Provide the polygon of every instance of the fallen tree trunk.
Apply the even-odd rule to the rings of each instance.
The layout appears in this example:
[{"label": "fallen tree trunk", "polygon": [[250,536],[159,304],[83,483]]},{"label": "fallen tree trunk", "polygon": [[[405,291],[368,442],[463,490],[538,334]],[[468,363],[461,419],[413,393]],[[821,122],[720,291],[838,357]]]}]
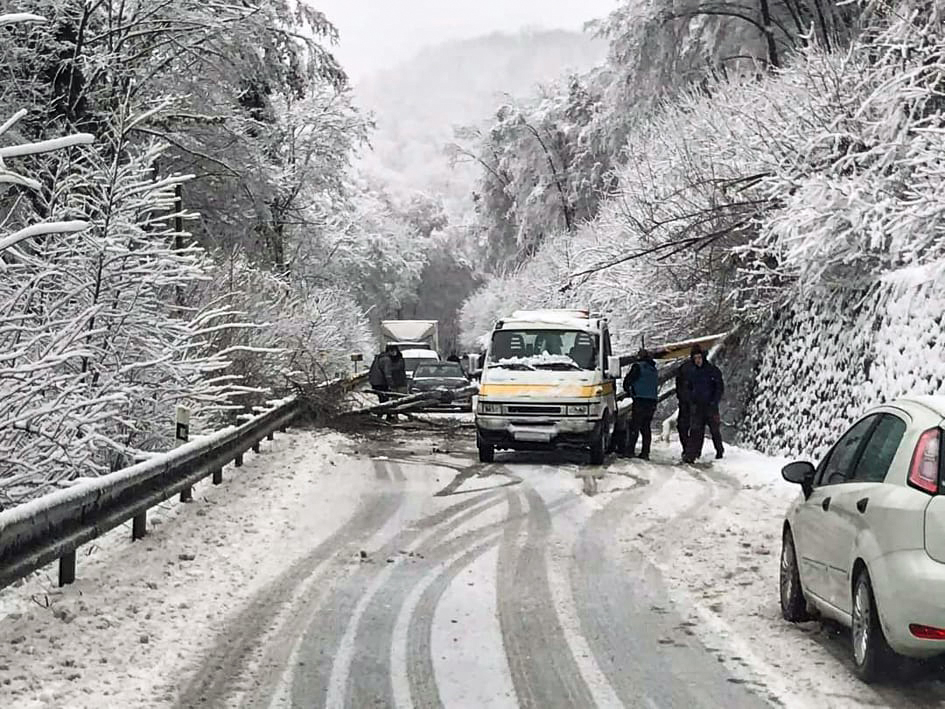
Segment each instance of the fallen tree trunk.
[{"label": "fallen tree trunk", "polygon": [[478,386],[469,386],[459,390],[438,389],[407,395],[391,392],[381,392],[397,398],[386,402],[348,411],[341,414],[348,416],[354,415],[387,414],[401,413],[418,410],[432,403],[449,404],[455,401],[470,397],[478,393]]}]

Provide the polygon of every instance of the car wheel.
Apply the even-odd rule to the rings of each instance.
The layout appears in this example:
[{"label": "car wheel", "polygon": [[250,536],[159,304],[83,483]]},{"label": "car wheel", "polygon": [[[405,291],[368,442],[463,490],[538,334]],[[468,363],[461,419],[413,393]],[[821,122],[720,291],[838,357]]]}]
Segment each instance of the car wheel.
[{"label": "car wheel", "polygon": [[603,464],[610,445],[611,433],[610,417],[609,412],[604,414],[601,424],[601,428],[597,440],[591,445],[590,452],[590,460],[592,465],[601,465]]},{"label": "car wheel", "polygon": [[882,629],[868,571],[864,567],[857,576],[853,586],[852,641],[854,666],[856,673],[863,682],[870,683],[878,681],[896,657],[889,646]]},{"label": "car wheel", "polygon": [[783,534],[780,567],[780,602],[783,619],[792,622],[800,622],[808,620],[810,616],[807,611],[807,602],[802,589],[793,537],[790,529],[785,529]]}]

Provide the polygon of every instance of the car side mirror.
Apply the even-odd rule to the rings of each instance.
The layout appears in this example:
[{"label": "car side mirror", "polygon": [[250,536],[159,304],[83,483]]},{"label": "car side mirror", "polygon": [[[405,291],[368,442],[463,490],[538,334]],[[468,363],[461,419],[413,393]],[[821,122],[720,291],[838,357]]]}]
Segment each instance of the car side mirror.
[{"label": "car side mirror", "polygon": [[785,480],[792,483],[801,485],[805,495],[805,497],[809,497],[813,488],[813,481],[815,474],[815,468],[812,463],[805,461],[797,461],[784,466],[782,470],[782,475]]},{"label": "car side mirror", "polygon": [[615,379],[619,379],[621,374],[621,362],[619,356],[611,356],[607,358],[607,367],[606,376]]}]

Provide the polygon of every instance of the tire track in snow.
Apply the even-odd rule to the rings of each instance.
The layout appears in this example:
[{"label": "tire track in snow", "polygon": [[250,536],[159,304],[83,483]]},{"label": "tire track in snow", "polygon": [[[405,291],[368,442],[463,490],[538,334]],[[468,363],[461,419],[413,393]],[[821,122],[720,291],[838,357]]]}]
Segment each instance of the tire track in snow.
[{"label": "tire track in snow", "polygon": [[[368,601],[361,616],[353,619],[353,646],[357,651],[347,672],[345,704],[349,706],[392,706],[394,698],[391,663],[391,649],[394,643],[395,628],[400,611],[413,587],[444,558],[470,545],[483,536],[497,533],[496,525],[489,525],[484,528],[473,530],[442,545],[439,539],[450,531],[439,527],[432,530],[429,537],[410,549],[410,555],[401,557],[400,562],[394,565],[383,584],[379,584],[373,598]],[[487,496],[487,502],[471,508],[449,522],[449,528],[454,529],[505,502],[505,496],[493,493]]]},{"label": "tire track in snow", "polygon": [[[509,524],[518,523],[524,520],[528,513],[524,511],[523,498],[520,494],[509,491],[507,498],[509,508],[505,519],[498,523],[489,525],[471,533],[479,543],[457,557],[447,561],[447,566],[428,582],[420,581],[421,594],[415,608],[409,609],[410,598],[402,612],[411,614],[407,638],[407,676],[409,680],[409,692],[414,706],[432,709],[443,706],[436,687],[431,641],[435,611],[441,598],[455,577],[465,568],[500,542]],[[574,501],[565,499],[548,506],[549,511]],[[395,700],[405,696],[404,691],[395,695]],[[398,701],[396,706],[405,706],[406,702]],[[498,647],[497,651],[501,653],[504,647]]]},{"label": "tire track in snow", "polygon": [[[327,706],[330,700],[344,702],[348,678],[348,670],[354,651],[354,636],[359,619],[374,593],[378,591],[393,570],[386,565],[382,569],[366,564],[357,569],[354,575],[332,592],[315,615],[313,621],[304,630],[299,649],[300,665],[294,672],[291,691],[293,704],[300,706]],[[462,513],[479,514],[479,510],[472,509],[494,495],[493,491],[452,505],[432,515],[420,519],[410,528],[400,533],[387,545],[376,553],[376,557],[385,559],[415,544],[419,538],[435,533],[447,533],[451,528],[463,523],[469,517]]]},{"label": "tire track in snow", "polygon": [[[578,613],[585,637],[599,665],[624,705],[711,707],[725,706],[756,707],[768,706],[766,702],[743,687],[732,683],[723,668],[693,636],[687,635],[680,641],[683,618],[667,608],[667,593],[659,573],[642,552],[621,552],[615,549],[614,537],[622,522],[656,494],[665,494],[666,485],[678,471],[662,478],[659,486],[640,495],[629,491],[613,500],[591,518],[577,541],[571,581]],[[663,541],[657,547],[663,549],[674,541],[675,535],[693,532],[693,524],[718,512],[720,507],[711,504],[718,494],[715,483],[710,483],[707,489],[669,518],[647,525],[645,532],[658,531]],[[709,501],[712,510],[704,509]]]},{"label": "tire track in snow", "polygon": [[[409,693],[412,705],[420,709],[443,709],[437,688],[431,649],[431,640],[435,609],[452,580],[467,566],[493,546],[499,543],[500,538],[489,538],[474,546],[452,561],[424,587],[414,609],[405,608],[408,620],[406,659],[406,674],[409,684]],[[506,516],[502,523],[502,527],[522,517],[523,509],[519,495],[508,492],[506,496],[508,507]],[[484,536],[499,533],[491,524],[484,532]],[[401,707],[406,705],[402,697],[402,692],[398,692],[396,706]]]},{"label": "tire track in snow", "polygon": [[245,678],[253,652],[286,605],[290,604],[294,591],[322,565],[347,553],[353,547],[368,539],[394,515],[401,503],[401,495],[381,494],[370,498],[334,533],[275,580],[256,593],[248,605],[234,617],[227,620],[228,631],[219,639],[181,692],[178,707],[228,706],[227,701],[240,679]]},{"label": "tire track in snow", "polygon": [[594,699],[574,659],[555,610],[549,584],[545,547],[551,531],[551,518],[548,510],[539,494],[529,487],[523,491],[528,502],[529,512],[526,520],[508,525],[499,551],[498,586],[498,606],[503,640],[519,705],[526,708],[545,709],[558,706],[581,707],[594,707]]}]

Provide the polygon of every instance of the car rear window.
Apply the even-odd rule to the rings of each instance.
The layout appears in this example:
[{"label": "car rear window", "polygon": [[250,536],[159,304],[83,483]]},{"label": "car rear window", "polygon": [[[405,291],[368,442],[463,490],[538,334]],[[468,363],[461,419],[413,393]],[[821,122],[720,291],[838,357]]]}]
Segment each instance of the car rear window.
[{"label": "car rear window", "polygon": [[461,378],[465,376],[462,369],[458,364],[452,363],[444,363],[442,364],[422,364],[417,367],[415,374],[416,377],[450,377]]},{"label": "car rear window", "polygon": [[907,428],[906,424],[896,416],[888,414],[884,414],[871,435],[865,447],[850,479],[863,482],[883,482],[900,445]]}]

